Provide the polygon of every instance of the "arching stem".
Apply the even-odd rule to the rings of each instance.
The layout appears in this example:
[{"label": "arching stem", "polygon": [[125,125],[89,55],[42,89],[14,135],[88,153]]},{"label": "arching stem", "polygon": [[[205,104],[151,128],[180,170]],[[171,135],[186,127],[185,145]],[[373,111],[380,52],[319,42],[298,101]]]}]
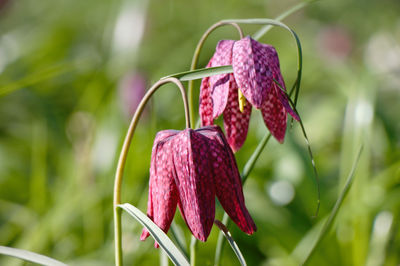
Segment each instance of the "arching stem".
[{"label": "arching stem", "polygon": [[116,172],[114,185],[113,206],[114,210],[115,256],[115,262],[117,266],[121,266],[123,262],[122,253],[122,240],[121,217],[122,209],[117,207],[121,202],[121,190],[123,174],[128,153],[129,149],[135,130],[140,118],[143,111],[146,105],[154,93],[163,85],[167,83],[173,83],[177,85],[180,90],[182,97],[185,111],[186,127],[190,129],[190,121],[188,105],[186,93],[185,88],[179,80],[175,78],[166,78],[160,80],[153,85],[147,92],[139,104],[133,117],[126,135],[120,154]]},{"label": "arching stem", "polygon": [[[197,67],[198,60],[199,58],[200,52],[206,40],[211,33],[216,29],[222,26],[226,25],[230,25],[236,28],[238,31],[241,40],[244,36],[243,32],[242,30],[238,24],[233,22],[226,22],[220,21],[211,26],[203,35],[199,41],[193,56],[190,70],[195,70]],[[189,108],[191,120],[191,124],[195,125],[194,124],[194,114],[193,93],[194,82],[192,79],[188,84],[188,94]]]}]

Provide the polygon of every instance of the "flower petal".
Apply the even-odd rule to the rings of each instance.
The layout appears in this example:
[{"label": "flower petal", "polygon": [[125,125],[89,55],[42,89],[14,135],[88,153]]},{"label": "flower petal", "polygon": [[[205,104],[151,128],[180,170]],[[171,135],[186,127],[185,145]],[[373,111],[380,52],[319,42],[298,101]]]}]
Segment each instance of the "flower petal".
[{"label": "flower petal", "polygon": [[[285,108],[288,113],[290,113],[291,116],[298,121],[300,120],[299,116],[298,115],[292,108],[289,103],[288,97],[282,89],[276,84],[274,84],[277,94],[277,96],[282,104]],[[283,79],[280,80],[282,81],[278,81],[281,86],[281,87],[285,88],[284,85]],[[282,85],[283,83],[283,87]]]},{"label": "flower petal", "polygon": [[[228,100],[229,86],[229,77],[233,74],[222,74],[220,75],[216,75],[210,76],[210,80],[211,94],[213,106],[213,117],[214,119],[223,113]],[[235,42],[236,41],[230,40],[222,40],[217,43],[216,51],[213,56],[211,64],[211,67],[215,67],[219,66],[230,65],[232,61],[232,48]]]},{"label": "flower petal", "polygon": [[[177,134],[177,131],[169,130],[158,132],[152,150],[151,164],[150,169],[149,192],[148,207],[147,216],[151,219],[166,233],[167,233],[175,213],[178,200],[178,191],[175,185],[173,174],[171,151],[170,142],[171,137]],[[140,238],[143,242],[149,235],[149,232],[144,228]],[[155,241],[155,247],[159,246]]]},{"label": "flower petal", "polygon": [[210,140],[214,140],[209,144],[210,150],[210,154],[212,157],[212,168],[214,172],[214,179],[216,190],[216,194],[222,206],[227,213],[243,232],[250,234],[254,233],[256,231],[256,227],[245,205],[244,198],[240,176],[234,156],[221,130],[218,126],[203,127],[198,132],[208,136]]},{"label": "flower petal", "polygon": [[287,122],[286,121],[287,115],[285,107],[282,104],[278,96],[278,92],[274,86],[261,108],[263,118],[266,125],[272,135],[281,143],[283,143],[285,135]]},{"label": "flower petal", "polygon": [[[277,95],[283,106],[285,107],[286,111],[290,113],[292,117],[299,121],[299,117],[298,116],[293,110],[290,105],[286,95],[285,93],[286,91],[286,87],[280,69],[280,65],[278,55],[274,47],[264,44],[260,44],[265,48],[263,49],[269,50],[268,56],[269,60],[269,65],[271,69],[273,78],[275,81],[271,84],[273,88],[272,87],[269,91],[272,89],[276,89]],[[274,82],[277,81],[281,87],[281,88]],[[281,90],[283,89],[284,91]]]},{"label": "flower petal", "polygon": [[227,141],[234,152],[238,151],[244,143],[247,135],[252,108],[251,103],[247,102],[242,113],[239,109],[238,94],[238,89],[237,85],[233,76],[229,82],[229,92],[228,103],[223,113],[224,121],[224,126],[227,137]]},{"label": "flower petal", "polygon": [[269,63],[269,50],[264,48],[266,47],[248,36],[236,42],[233,47],[232,63],[235,79],[240,89],[245,97],[255,108],[260,109],[262,104],[267,97],[268,89],[272,83],[272,73],[268,63]]},{"label": "flower petal", "polygon": [[191,129],[186,129],[174,137],[172,144],[174,148],[172,153],[175,170],[175,182],[179,192],[179,204],[182,215],[193,235],[198,239],[202,241],[206,241],[213,224],[215,213],[215,190],[208,152],[208,146],[207,139],[200,134]]},{"label": "flower petal", "polygon": [[[207,77],[202,79],[200,90],[199,105],[199,112],[202,126],[211,125],[213,124],[213,114],[212,116],[213,111],[211,95],[210,79],[211,78]],[[206,66],[207,68],[211,66],[212,58]]]}]

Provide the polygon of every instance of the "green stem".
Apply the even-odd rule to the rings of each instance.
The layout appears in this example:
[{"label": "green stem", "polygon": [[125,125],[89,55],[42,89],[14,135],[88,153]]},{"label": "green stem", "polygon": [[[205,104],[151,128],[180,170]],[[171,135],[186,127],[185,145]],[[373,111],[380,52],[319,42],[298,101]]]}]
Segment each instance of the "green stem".
[{"label": "green stem", "polygon": [[196,264],[196,257],[197,243],[197,239],[193,236],[191,237],[190,250],[190,255],[191,253],[190,260],[190,264],[191,266],[195,266]]},{"label": "green stem", "polygon": [[[222,257],[222,251],[225,243],[226,238],[224,237],[223,233],[220,232],[218,236],[214,261],[214,266],[216,266],[220,265],[221,255]],[[226,214],[228,213],[224,213],[222,221],[222,223],[226,225],[227,229],[228,228],[230,223],[229,216]]]},{"label": "green stem", "polygon": [[319,177],[315,163],[309,140],[305,130],[305,128],[301,118],[296,108],[295,104],[291,99],[289,94],[287,94],[283,87],[280,85],[278,81],[274,79],[273,81],[286,96],[295,113],[296,113],[299,118],[299,122],[303,135],[305,139],[312,165],[315,178],[317,186],[317,206],[314,218],[318,216],[319,209],[320,205],[320,192],[319,181]]},{"label": "green stem", "polygon": [[177,85],[181,92],[183,100],[185,112],[186,126],[188,128],[190,128],[190,121],[189,112],[185,88],[179,80],[175,78],[166,78],[160,80],[153,85],[148,91],[143,98],[139,104],[133,117],[124,141],[119,158],[115,177],[114,188],[113,207],[114,205],[114,221],[115,243],[115,262],[117,266],[121,266],[123,262],[122,253],[122,241],[121,237],[122,233],[121,224],[121,216],[122,210],[118,206],[121,202],[121,190],[123,174],[128,153],[132,138],[134,134],[137,125],[142,113],[147,103],[158,88],[167,83],[173,83]]},{"label": "green stem", "polygon": [[[303,8],[309,4],[318,0],[311,0],[309,1],[305,1],[298,4],[294,6],[288,10],[284,12],[275,18],[274,20],[279,21],[281,21],[290,15],[299,10]],[[256,40],[260,39],[260,38],[268,32],[272,27],[271,25],[267,25],[258,30],[254,35],[253,33],[253,38]]]},{"label": "green stem", "polygon": [[[241,176],[243,186],[244,185],[250,173],[264,148],[269,141],[271,137],[271,133],[267,133],[263,138],[254,151],[247,162],[244,167]],[[220,261],[224,244],[225,243],[225,239],[222,233],[219,233],[216,249],[214,262],[214,266],[220,265]],[[225,212],[222,221],[222,223],[226,225],[229,229],[229,224],[230,220],[228,220],[229,216]]]},{"label": "green stem", "polygon": [[[243,32],[238,24],[230,22],[227,23],[223,22],[217,22],[208,29],[203,35],[199,41],[193,56],[190,70],[196,70],[200,52],[208,36],[216,29],[222,26],[226,25],[230,25],[234,27],[238,30],[240,38],[241,40],[244,36]],[[194,111],[193,94],[194,80],[189,80],[188,85],[188,95],[190,119],[191,124],[195,125],[194,118]],[[191,266],[195,265],[195,261],[197,244],[197,240],[192,236],[191,243]]]},{"label": "green stem", "polygon": [[[216,29],[222,26],[227,25],[231,25],[235,27],[238,31],[240,36],[240,39],[242,39],[244,35],[242,30],[237,23],[233,22],[224,22],[220,21],[213,25],[204,33],[199,42],[197,46],[193,56],[190,70],[195,70],[197,67],[198,60],[199,58],[200,52],[208,36]],[[193,97],[193,93],[194,81],[190,80],[188,84],[188,92],[189,110],[190,114],[191,122],[194,126],[194,110]]]}]

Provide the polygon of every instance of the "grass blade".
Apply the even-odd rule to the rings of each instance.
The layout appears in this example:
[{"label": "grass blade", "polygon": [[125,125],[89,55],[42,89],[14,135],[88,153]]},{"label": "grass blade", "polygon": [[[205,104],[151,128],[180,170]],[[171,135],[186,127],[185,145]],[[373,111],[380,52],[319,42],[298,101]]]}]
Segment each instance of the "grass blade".
[{"label": "grass blade", "polygon": [[162,78],[163,79],[172,77],[177,78],[181,81],[188,81],[198,79],[202,79],[202,78],[214,75],[232,73],[233,69],[231,65],[228,65],[224,66],[214,67],[198,69],[189,71],[182,72],[170,75]]},{"label": "grass blade", "polygon": [[315,241],[307,255],[303,259],[300,264],[305,265],[309,260],[311,258],[317,247],[326,235],[329,230],[330,229],[337,214],[344,200],[350,189],[353,182],[355,171],[359,161],[363,149],[362,145],[359,150],[355,161],[348,177],[346,183],[335,204],[329,216],[327,221],[324,225],[319,234],[316,241]]},{"label": "grass blade", "polygon": [[[313,0],[309,1],[306,1],[298,4],[294,6],[288,10],[281,14],[273,20],[280,21],[284,19],[295,12],[303,8],[309,4],[316,1],[317,0]],[[272,25],[266,25],[253,34],[253,38],[256,40],[260,39],[260,38],[268,32],[272,27]]]},{"label": "grass blade", "polygon": [[174,244],[170,239],[154,222],[138,209],[130,204],[126,203],[118,205],[118,207],[126,211],[130,215],[134,218],[140,223],[148,230],[150,234],[157,242],[160,246],[166,253],[171,260],[175,265],[185,265],[189,266],[190,265],[188,261],[178,248]]},{"label": "grass blade", "polygon": [[247,265],[245,260],[239,248],[234,240],[231,235],[229,231],[225,225],[218,220],[216,220],[215,219],[214,224],[218,226],[218,227],[224,235],[231,247],[238,259],[241,265]]},{"label": "grass blade", "polygon": [[0,88],[0,97],[7,95],[19,89],[34,85],[38,83],[55,77],[74,70],[73,64],[59,64],[47,68],[35,73],[29,75],[17,81],[12,82],[7,84],[2,84]]},{"label": "grass blade", "polygon": [[25,250],[14,248],[2,246],[0,246],[0,254],[1,254],[18,258],[27,261],[43,265],[50,266],[66,266],[66,264],[56,260],[40,254]]}]

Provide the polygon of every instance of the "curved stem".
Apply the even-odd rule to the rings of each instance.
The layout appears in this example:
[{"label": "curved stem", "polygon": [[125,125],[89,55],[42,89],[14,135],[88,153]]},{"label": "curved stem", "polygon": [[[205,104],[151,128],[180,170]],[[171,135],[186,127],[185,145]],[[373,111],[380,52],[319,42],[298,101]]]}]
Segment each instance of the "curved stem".
[{"label": "curved stem", "polygon": [[117,207],[121,202],[121,190],[123,174],[128,153],[132,138],[139,120],[144,109],[151,97],[159,87],[167,83],[173,83],[177,85],[180,90],[183,100],[185,112],[186,126],[188,128],[190,128],[190,120],[187,100],[186,93],[185,89],[182,84],[178,79],[174,78],[166,78],[160,80],[153,85],[148,91],[143,98],[139,104],[133,117],[131,122],[122,147],[118,163],[115,177],[113,202],[114,214],[115,245],[115,262],[117,266],[122,265],[122,248],[121,233],[122,235],[121,226],[121,214],[122,210]]},{"label": "curved stem", "polygon": [[[211,26],[203,35],[199,41],[193,56],[190,70],[195,70],[197,67],[198,60],[200,53],[201,49],[203,46],[208,36],[216,29],[222,26],[226,25],[230,25],[234,27],[238,30],[240,38],[241,40],[244,36],[244,35],[242,30],[238,24],[234,22],[226,22],[220,21]],[[194,82],[192,79],[188,84],[188,93],[189,109],[190,113],[191,123],[194,124],[194,119],[193,98],[193,90]]]},{"label": "curved stem", "polygon": [[[251,24],[256,24],[276,26],[281,27],[289,31],[294,39],[296,43],[297,47],[298,60],[297,65],[297,77],[293,86],[295,89],[295,96],[294,103],[296,106],[300,87],[302,72],[302,50],[300,41],[296,33],[289,27],[285,24],[277,20],[271,19],[257,18],[255,19],[247,19],[225,20],[220,21],[222,22],[228,23]],[[257,34],[255,35],[257,36],[253,36],[256,40],[262,36],[263,35]]]},{"label": "curved stem", "polygon": [[196,257],[197,243],[197,239],[193,236],[191,237],[190,250],[191,255],[190,258],[190,264],[191,266],[195,266],[196,264]]}]

